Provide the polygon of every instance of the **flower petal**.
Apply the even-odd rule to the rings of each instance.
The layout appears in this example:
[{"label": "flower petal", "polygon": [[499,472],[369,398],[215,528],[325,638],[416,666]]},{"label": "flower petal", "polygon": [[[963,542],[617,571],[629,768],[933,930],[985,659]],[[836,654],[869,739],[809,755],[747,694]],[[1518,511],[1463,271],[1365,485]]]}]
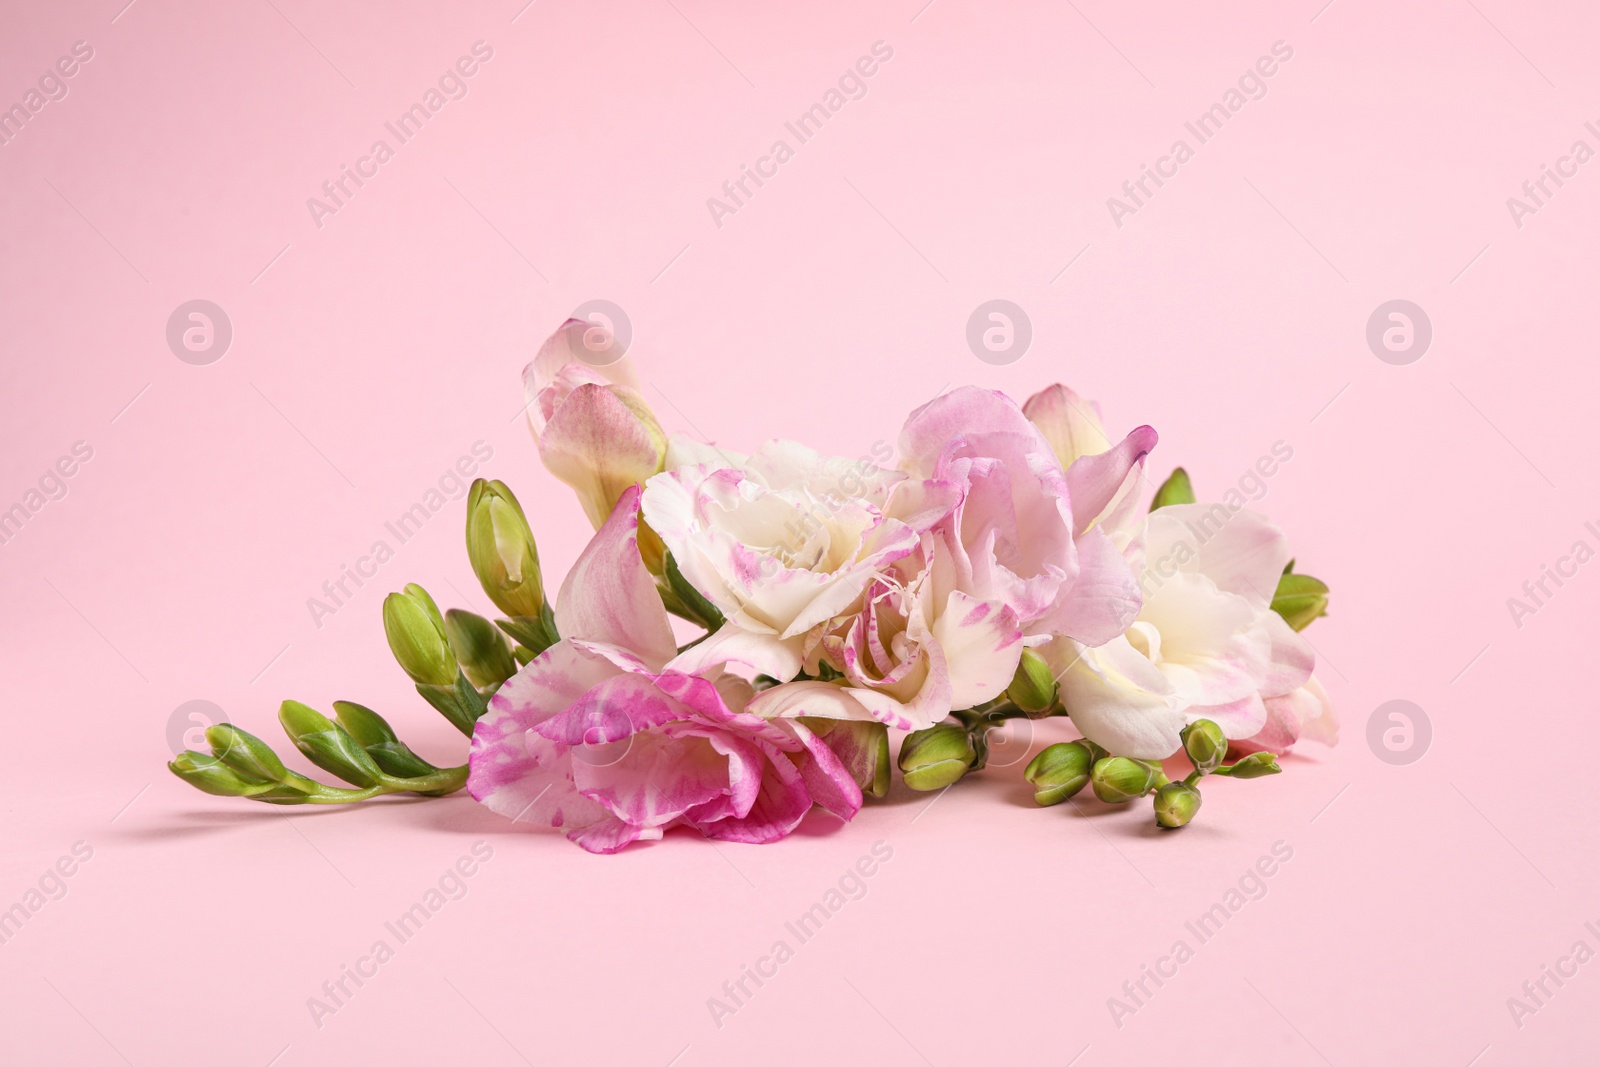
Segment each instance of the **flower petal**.
[{"label": "flower petal", "polygon": [[639,488],[631,487],[624,492],[612,512],[573,565],[560,590],[555,611],[557,625],[563,636],[614,645],[637,654],[646,663],[657,669],[677,654],[668,618],[653,581],[641,560],[637,545]]}]

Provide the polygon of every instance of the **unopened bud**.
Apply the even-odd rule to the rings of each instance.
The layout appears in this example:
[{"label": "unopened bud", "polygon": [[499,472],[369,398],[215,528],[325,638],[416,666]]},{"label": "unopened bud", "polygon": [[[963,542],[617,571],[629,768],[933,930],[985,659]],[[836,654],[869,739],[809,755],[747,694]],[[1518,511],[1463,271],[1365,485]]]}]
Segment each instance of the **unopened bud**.
[{"label": "unopened bud", "polygon": [[384,775],[373,759],[345,729],[308,706],[293,700],[285,700],[280,707],[279,718],[284,729],[298,749],[315,764],[346,781],[363,788],[373,785]]},{"label": "unopened bud", "polygon": [[1219,768],[1215,773],[1242,779],[1255,778],[1280,773],[1281,769],[1277,764],[1275,755],[1271,752],[1261,751],[1247,756],[1230,766]]},{"label": "unopened bud", "polygon": [[445,613],[445,630],[455,657],[469,681],[480,690],[495,689],[517,672],[517,664],[500,630],[487,619],[468,611],[452,609]]},{"label": "unopened bud", "polygon": [[275,752],[262,740],[228,723],[219,723],[206,728],[205,735],[214,756],[247,777],[276,782],[282,781],[289,777],[289,772]]},{"label": "unopened bud", "polygon": [[1033,716],[1049,711],[1056,703],[1059,686],[1049,666],[1042,657],[1031,649],[1024,648],[1017,669],[1007,691],[1007,697],[1019,708]]},{"label": "unopened bud", "polygon": [[1182,781],[1169,783],[1158,790],[1154,800],[1155,815],[1158,825],[1164,828],[1176,828],[1188,824],[1200,808],[1202,795],[1196,788]]},{"label": "unopened bud", "polygon": [[1089,782],[1094,760],[1092,753],[1083,743],[1071,742],[1050,745],[1033,758],[1024,771],[1024,778],[1035,786],[1035,801],[1043,807],[1063,802],[1079,792]]},{"label": "unopened bud", "polygon": [[1174,470],[1167,480],[1159,487],[1152,501],[1150,511],[1166,506],[1196,503],[1196,498],[1189,477],[1184,469],[1180,467]]},{"label": "unopened bud", "polygon": [[976,758],[976,752],[966,729],[956,725],[942,724],[909,733],[902,745],[898,762],[906,784],[913,789],[921,791],[940,789],[954,783],[966,773]]},{"label": "unopened bud", "polygon": [[503,482],[478,479],[470,487],[467,506],[466,542],[470,563],[485,593],[498,608],[513,618],[539,618],[545,602],[536,544],[520,503]]},{"label": "unopened bud", "polygon": [[1145,795],[1166,782],[1158,763],[1111,755],[1098,761],[1092,767],[1091,780],[1095,795],[1106,803],[1124,803]]},{"label": "unopened bud", "polygon": [[245,775],[217,758],[185,750],[167,765],[173,773],[196,788],[209,794],[221,796],[254,796],[272,789],[275,784]]},{"label": "unopened bud", "polygon": [[1226,755],[1228,742],[1219,725],[1210,719],[1201,719],[1181,729],[1180,734],[1186,754],[1196,769],[1202,775],[1213,773],[1222,763]]},{"label": "unopened bud", "polygon": [[444,622],[431,598],[422,587],[409,583],[403,592],[390,594],[383,603],[383,622],[388,643],[396,659],[408,675],[417,683],[448,686],[454,683],[457,673],[457,665],[447,637]]},{"label": "unopened bud", "polygon": [[1270,606],[1296,631],[1303,630],[1317,618],[1325,615],[1329,597],[1329,587],[1322,581],[1309,575],[1286,573],[1281,576]]}]

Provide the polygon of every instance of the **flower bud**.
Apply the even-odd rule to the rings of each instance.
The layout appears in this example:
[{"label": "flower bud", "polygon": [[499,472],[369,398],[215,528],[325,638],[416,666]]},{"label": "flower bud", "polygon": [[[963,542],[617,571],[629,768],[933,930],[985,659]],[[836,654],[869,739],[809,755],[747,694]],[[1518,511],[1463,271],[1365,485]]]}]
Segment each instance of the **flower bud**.
[{"label": "flower bud", "polygon": [[1286,572],[1282,575],[1272,600],[1271,607],[1296,631],[1303,630],[1317,618],[1325,615],[1328,602],[1329,587],[1323,582],[1311,576]]},{"label": "flower bud", "polygon": [[503,482],[477,479],[469,489],[466,540],[470,563],[487,596],[502,611],[513,618],[539,618],[545,602],[536,543],[519,502]]},{"label": "flower bud", "polygon": [[383,773],[373,759],[345,729],[308,706],[293,700],[285,700],[280,707],[279,718],[284,729],[299,750],[313,763],[346,781],[363,788],[373,785],[383,777]]},{"label": "flower bud", "polygon": [[1201,775],[1213,773],[1222,763],[1226,755],[1228,743],[1220,727],[1213,720],[1201,719],[1181,729],[1180,734],[1187,756]]},{"label": "flower bud", "polygon": [[1108,803],[1124,803],[1145,795],[1166,782],[1158,763],[1117,756],[1110,756],[1097,761],[1090,772],[1094,794],[1101,800]]},{"label": "flower bud", "polygon": [[1276,762],[1276,757],[1272,752],[1260,751],[1245,757],[1230,766],[1219,768],[1216,773],[1242,779],[1255,778],[1280,773],[1281,769]]},{"label": "flower bud", "polygon": [[1019,708],[1033,716],[1049,711],[1055,705],[1059,688],[1058,683],[1049,666],[1042,657],[1031,649],[1024,648],[1017,669],[1007,691],[1007,697]]},{"label": "flower bud", "polygon": [[419,684],[448,686],[454,683],[457,673],[457,665],[446,635],[444,622],[430,596],[419,585],[409,584],[403,593],[391,593],[383,603],[383,620],[386,634],[392,653],[409,676]]},{"label": "flower bud", "polygon": [[217,796],[254,796],[274,788],[274,783],[257,779],[243,774],[217,758],[186,750],[168,763],[169,769],[176,775],[201,791]]},{"label": "flower bud", "polygon": [[1058,804],[1078,793],[1089,781],[1094,759],[1089,749],[1081,743],[1055,743],[1042,751],[1029,763],[1024,772],[1024,778],[1035,786],[1035,801],[1042,806]]},{"label": "flower bud", "polygon": [[373,759],[384,772],[398,778],[422,777],[437,772],[439,768],[422,759],[400,741],[390,725],[374,711],[361,705],[346,701],[334,701],[333,706],[339,723],[345,730]]},{"label": "flower bud", "polygon": [[205,735],[214,755],[235,770],[250,778],[278,782],[288,779],[289,772],[275,752],[262,740],[227,723],[219,723],[206,728]]},{"label": "flower bud", "polygon": [[976,758],[976,752],[966,729],[956,725],[942,724],[909,733],[902,745],[898,762],[906,784],[913,789],[921,791],[940,789],[952,784],[966,773]]},{"label": "flower bud", "polygon": [[1200,808],[1202,795],[1196,788],[1182,781],[1168,783],[1157,791],[1154,801],[1155,814],[1158,825],[1164,828],[1176,828],[1188,824]]},{"label": "flower bud", "polygon": [[1196,498],[1189,477],[1182,467],[1175,469],[1169,477],[1158,489],[1152,501],[1150,511],[1166,506],[1196,503]]},{"label": "flower bud", "polygon": [[495,689],[517,672],[517,665],[499,629],[487,619],[468,611],[452,609],[445,613],[445,630],[456,659],[470,682],[481,690]]}]

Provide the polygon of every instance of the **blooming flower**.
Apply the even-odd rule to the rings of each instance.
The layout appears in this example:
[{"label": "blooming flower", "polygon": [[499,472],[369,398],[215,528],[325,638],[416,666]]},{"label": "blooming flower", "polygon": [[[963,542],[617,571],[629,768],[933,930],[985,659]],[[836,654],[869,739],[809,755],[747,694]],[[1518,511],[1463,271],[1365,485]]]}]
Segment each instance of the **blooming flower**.
[{"label": "blooming flower", "polygon": [[474,798],[509,818],[564,829],[573,841],[593,852],[614,852],[634,841],[657,839],[673,825],[690,825],[709,837],[746,842],[776,841],[795,828],[814,802],[847,820],[859,809],[863,796],[855,779],[826,743],[794,719],[768,720],[747,710],[755,691],[749,683],[716,667],[687,669],[678,659],[668,618],[637,549],[639,488],[630,487],[574,565],[559,593],[554,615],[563,638],[503,685],[474,729],[468,784]]},{"label": "blooming flower", "polygon": [[[1315,659],[1308,645],[1270,608],[1271,596],[1289,556],[1284,534],[1259,514],[1241,509],[1222,518],[1205,505],[1176,505],[1150,512],[1142,537],[1145,598],[1138,615],[1126,633],[1096,648],[1072,641],[1054,641],[1041,652],[1060,675],[1062,700],[1084,736],[1119,755],[1148,759],[1164,758],[1179,749],[1181,727],[1202,717],[1214,720],[1232,742],[1257,737],[1269,723],[1269,705],[1279,722],[1304,699],[1316,699],[1320,686],[1303,697],[1294,695],[1310,682]],[[1280,728],[1257,747],[1269,747],[1287,732]]]},{"label": "blooming flower", "polygon": [[1015,611],[1027,635],[1063,634],[1088,644],[1102,644],[1123,632],[1139,610],[1140,593],[1133,568],[1118,542],[1100,524],[1119,511],[1157,438],[1154,429],[1142,425],[1109,451],[1077,458],[1065,470],[1045,436],[1005,394],[965,386],[925,404],[911,415],[900,437],[900,468],[912,476],[953,484],[961,491],[961,501],[933,530],[951,561],[957,587],[980,601],[999,601]]},{"label": "blooming flower", "polygon": [[823,455],[794,442],[770,441],[736,465],[692,464],[650,478],[643,495],[643,518],[665,543],[685,578],[725,615],[728,624],[692,650],[692,663],[735,662],[783,681],[796,675],[829,621],[857,605],[876,576],[920,547],[920,534],[951,509],[957,494],[952,486],[914,481],[866,462]]}]

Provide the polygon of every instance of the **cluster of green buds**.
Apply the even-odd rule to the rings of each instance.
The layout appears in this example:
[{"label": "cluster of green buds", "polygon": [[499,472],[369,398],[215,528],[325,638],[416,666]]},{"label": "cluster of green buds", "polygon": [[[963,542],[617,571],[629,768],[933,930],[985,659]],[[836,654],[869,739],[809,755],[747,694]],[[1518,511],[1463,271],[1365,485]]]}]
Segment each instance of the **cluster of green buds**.
[{"label": "cluster of green buds", "polygon": [[286,768],[272,748],[260,739],[225,722],[206,729],[210,755],[186,750],[168,764],[173,773],[202,791],[218,796],[237,796],[280,805],[350,803],[386,794],[407,792],[437,797],[456,791],[466,783],[467,766],[439,768],[419,757],[399,739],[386,721],[371,709],[348,702],[335,702],[337,723],[302,703],[284,700],[279,713],[280,724],[296,747],[308,760],[356,788],[331,787]]},{"label": "cluster of green buds", "polygon": [[[383,600],[382,619],[390,650],[421,696],[468,738],[495,692],[520,668],[558,640],[553,612],[546,602],[535,541],[519,502],[502,482],[479,479],[470,488],[467,505],[466,539],[470,563],[489,599],[509,617],[493,621],[459,608],[442,613],[425,588],[412,583]],[[205,735],[212,752],[184,751],[168,765],[176,775],[205,792],[282,804],[348,803],[399,791],[432,796],[453,792],[465,785],[467,766],[439,768],[417,756],[378,713],[357,703],[334,701],[337,722],[292,699],[280,707],[279,722],[297,749],[309,760],[355,788],[331,787],[288,769],[265,742],[229,724],[213,725]]]},{"label": "cluster of green buds", "polygon": [[946,788],[970,772],[982,770],[990,761],[990,732],[1012,719],[1036,719],[1064,713],[1057,696],[1056,682],[1042,659],[1027,649],[1005,696],[974,708],[956,711],[945,721],[908,734],[901,746],[898,763],[907,786],[923,792]]},{"label": "cluster of green buds", "polygon": [[1198,781],[1207,774],[1248,779],[1281,772],[1274,755],[1265,751],[1251,754],[1230,765],[1224,764],[1229,744],[1218,724],[1202,718],[1180,731],[1184,752],[1194,769],[1183,780],[1171,781],[1158,761],[1111,755],[1088,739],[1051,745],[1038,754],[1025,769],[1024,776],[1035,788],[1035,801],[1042,806],[1062,803],[1090,785],[1096,797],[1105,803],[1122,804],[1152,794],[1157,825],[1170,830],[1189,824],[1202,805]]}]

